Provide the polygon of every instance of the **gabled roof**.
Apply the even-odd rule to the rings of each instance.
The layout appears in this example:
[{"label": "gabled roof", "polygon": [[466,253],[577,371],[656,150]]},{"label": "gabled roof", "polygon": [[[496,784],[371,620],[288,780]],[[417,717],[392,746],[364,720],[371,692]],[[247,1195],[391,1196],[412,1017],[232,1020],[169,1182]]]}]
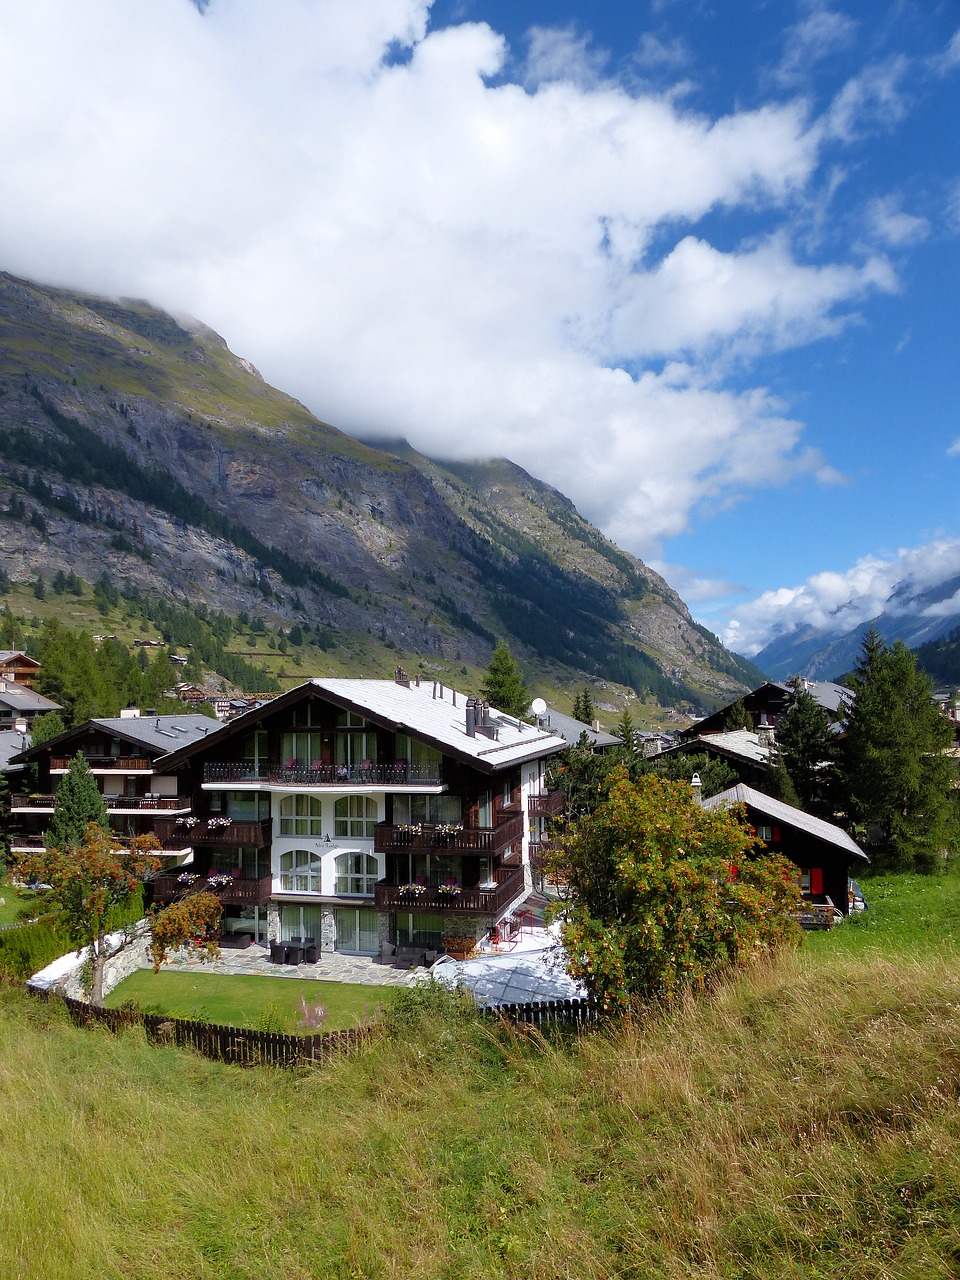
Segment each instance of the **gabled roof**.
[{"label": "gabled roof", "polygon": [[20,659],[39,669],[41,663],[36,659],[31,657],[22,651],[1,649],[0,652],[0,664],[7,663],[14,659]]},{"label": "gabled roof", "polygon": [[620,739],[602,730],[595,730],[591,725],[548,707],[545,713],[537,718],[540,729],[563,737],[570,746],[579,742],[581,734],[586,733],[592,746],[602,748],[620,745]]},{"label": "gabled roof", "polygon": [[7,730],[0,730],[0,772],[19,771],[24,767],[20,764],[14,765],[10,762],[21,753],[29,744],[30,739],[28,734],[24,734],[16,730],[11,729]]},{"label": "gabled roof", "polygon": [[[440,751],[488,773],[559,752],[567,746],[565,739],[490,708],[495,737],[491,738],[478,732],[474,738],[467,735],[465,715],[467,696],[435,682],[403,684],[391,679],[313,679],[231,720],[206,738],[204,749],[258,725],[263,719],[315,695],[390,731],[405,732],[436,747]],[[200,743],[173,750],[163,766],[175,768],[195,753]]]},{"label": "gabled roof", "polygon": [[44,713],[50,711],[58,711],[63,710],[61,705],[29,688],[25,685],[12,682],[7,680],[5,690],[0,690],[0,706],[8,708],[16,712]]},{"label": "gabled roof", "polygon": [[741,729],[731,731],[699,735],[694,738],[689,738],[677,747],[668,748],[660,754],[688,754],[690,750],[700,748],[704,750],[715,751],[729,758],[740,759],[764,766],[769,765],[772,749],[770,745],[762,744],[757,733],[749,730]]},{"label": "gabled roof", "polygon": [[823,842],[828,843],[845,852],[852,857],[868,863],[868,856],[842,828],[816,817],[743,784],[738,784],[702,801],[703,807],[709,809],[732,806],[741,803],[758,813],[770,818],[773,823],[791,826]]},{"label": "gabled roof", "polygon": [[17,764],[35,759],[43,752],[69,754],[68,749],[72,743],[81,740],[94,726],[113,737],[147,751],[153,756],[165,755],[178,747],[201,740],[216,730],[218,722],[204,715],[187,713],[155,716],[95,718],[25,751],[13,759]]}]

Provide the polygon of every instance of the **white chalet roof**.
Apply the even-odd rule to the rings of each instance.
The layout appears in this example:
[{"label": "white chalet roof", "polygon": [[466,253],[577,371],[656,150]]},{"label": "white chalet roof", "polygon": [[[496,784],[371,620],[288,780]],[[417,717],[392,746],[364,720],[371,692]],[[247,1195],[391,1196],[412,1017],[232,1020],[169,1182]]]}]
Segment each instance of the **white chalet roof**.
[{"label": "white chalet roof", "polygon": [[702,807],[709,809],[732,806],[740,802],[778,823],[791,826],[817,839],[830,844],[865,862],[869,861],[868,856],[842,828],[769,796],[744,784],[738,784],[702,801]]},{"label": "white chalet roof", "polygon": [[432,681],[422,681],[419,687],[412,681],[409,686],[389,679],[332,679],[314,678],[309,682],[318,689],[349,702],[359,710],[393,721],[397,730],[430,740],[488,768],[499,769],[559,752],[568,745],[563,737],[490,708],[490,714],[495,736],[491,738],[478,729],[475,737],[468,736],[466,730],[466,695]]},{"label": "white chalet roof", "polygon": [[770,763],[771,747],[761,742],[757,732],[744,729],[699,735],[694,739],[688,739],[684,746],[689,747],[698,744],[716,748],[726,753],[760,764],[766,765]]}]

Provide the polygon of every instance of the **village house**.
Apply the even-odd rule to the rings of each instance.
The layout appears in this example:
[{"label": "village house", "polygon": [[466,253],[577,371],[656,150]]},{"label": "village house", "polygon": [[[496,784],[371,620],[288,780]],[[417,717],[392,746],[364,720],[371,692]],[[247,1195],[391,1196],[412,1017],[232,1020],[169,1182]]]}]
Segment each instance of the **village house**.
[{"label": "village house", "polygon": [[[84,756],[106,801],[111,829],[122,835],[139,835],[154,832],[158,817],[174,818],[190,812],[190,799],[178,794],[178,778],[166,770],[159,761],[176,746],[195,741],[216,729],[216,722],[201,714],[156,715],[129,708],[115,718],[96,718],[33,747],[27,747],[11,758],[12,766],[37,765],[37,793],[11,795],[11,849],[15,852],[32,852],[43,847],[43,836],[53,814],[56,788],[77,752]],[[168,843],[162,852],[173,860],[189,854],[189,842],[182,838]]]},{"label": "village house", "polygon": [[[791,685],[786,682],[769,681],[742,697],[742,701],[751,719],[754,733],[765,726],[775,729],[779,719],[789,703],[793,693]],[[844,686],[831,681],[815,681],[804,679],[802,685],[826,712],[831,725],[839,727],[844,709],[852,699],[853,693]],[[723,732],[729,715],[734,704],[730,703],[681,732],[684,739]]]},{"label": "village house", "polygon": [[702,801],[704,808],[711,809],[741,805],[745,807],[748,820],[767,851],[783,855],[797,866],[804,900],[823,911],[810,910],[803,923],[832,921],[834,911],[847,915],[850,908],[850,884],[855,871],[870,862],[868,856],[848,834],[835,824],[816,817],[743,784],[738,784]]},{"label": "village house", "polygon": [[567,745],[562,737],[499,712],[435,681],[410,680],[399,669],[395,679],[313,679],[174,749],[157,763],[176,780],[185,811],[154,827],[167,844],[182,836],[192,849],[189,864],[153,880],[155,898],[170,902],[201,886],[212,885],[225,906],[224,942],[278,944],[312,938],[317,948],[359,954],[424,954],[460,943],[463,950],[509,920],[531,891],[530,848],[542,840],[542,820],[560,808],[561,795],[546,793],[545,763]]}]

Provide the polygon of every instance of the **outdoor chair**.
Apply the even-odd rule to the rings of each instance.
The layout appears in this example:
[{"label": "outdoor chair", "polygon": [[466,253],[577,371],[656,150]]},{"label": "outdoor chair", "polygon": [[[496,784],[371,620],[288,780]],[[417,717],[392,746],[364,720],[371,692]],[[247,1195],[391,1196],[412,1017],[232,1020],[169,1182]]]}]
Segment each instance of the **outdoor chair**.
[{"label": "outdoor chair", "polygon": [[385,964],[393,964],[396,954],[396,946],[388,941],[383,941],[380,945],[380,963]]},{"label": "outdoor chair", "polygon": [[270,959],[272,963],[278,963],[283,964],[287,963],[287,947],[285,943],[275,941],[270,943]]}]

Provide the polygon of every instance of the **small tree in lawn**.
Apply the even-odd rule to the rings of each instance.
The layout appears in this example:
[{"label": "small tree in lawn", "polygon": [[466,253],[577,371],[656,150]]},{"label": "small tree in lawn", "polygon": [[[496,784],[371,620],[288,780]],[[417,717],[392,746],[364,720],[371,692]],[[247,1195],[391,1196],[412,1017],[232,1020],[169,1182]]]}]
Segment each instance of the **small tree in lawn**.
[{"label": "small tree in lawn", "polygon": [[89,825],[92,823],[105,830],[109,824],[105,800],[83,755],[79,751],[71,762],[56,791],[54,812],[44,840],[47,846],[66,851],[77,847],[85,841]]},{"label": "small tree in lawn", "polygon": [[633,1000],[669,1000],[685,989],[702,990],[722,969],[798,941],[799,927],[793,914],[800,905],[796,869],[786,858],[757,851],[757,841],[741,809],[703,809],[686,783],[672,783],[650,774],[632,784],[621,770],[612,776],[608,796],[593,813],[568,826],[551,846],[546,861],[559,882],[568,886],[569,899],[563,903],[561,932],[570,972],[610,1011],[627,1009]]},{"label": "small tree in lawn", "polygon": [[520,717],[527,713],[530,703],[529,691],[506,643],[500,639],[496,645],[486,671],[485,681],[481,688],[481,695],[495,708],[509,715]]},{"label": "small tree in lawn", "polygon": [[118,849],[116,838],[95,822],[90,822],[81,841],[57,847],[49,844],[45,851],[23,855],[18,861],[18,869],[22,877],[50,885],[49,899],[81,955],[85,951],[90,967],[90,990],[92,1004],[103,1005],[103,968],[109,953],[105,938],[118,923],[118,916],[138,889],[142,876],[160,865],[151,852],[159,846],[152,835],[126,839],[124,850]]},{"label": "small tree in lawn", "polygon": [[202,891],[188,896],[158,911],[151,919],[151,952],[155,975],[166,960],[168,952],[186,946],[203,961],[216,959],[220,955],[218,941],[222,918],[222,905],[213,893]]}]

